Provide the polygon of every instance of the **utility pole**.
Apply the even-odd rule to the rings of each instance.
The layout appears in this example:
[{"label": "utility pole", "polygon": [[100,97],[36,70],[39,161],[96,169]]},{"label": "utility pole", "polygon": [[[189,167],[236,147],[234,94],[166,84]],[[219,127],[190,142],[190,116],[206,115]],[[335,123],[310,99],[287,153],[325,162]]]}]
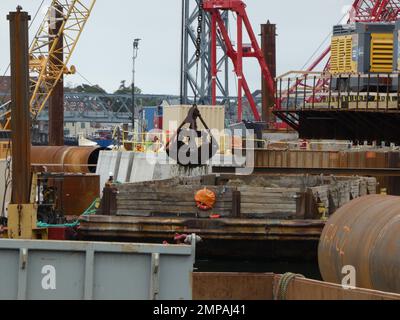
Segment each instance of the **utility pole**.
[{"label": "utility pole", "polygon": [[133,61],[132,80],[132,86],[131,90],[132,96],[132,130],[134,134],[135,126],[135,71],[136,59],[138,55],[139,45],[139,41],[142,39],[135,38],[133,44]]}]

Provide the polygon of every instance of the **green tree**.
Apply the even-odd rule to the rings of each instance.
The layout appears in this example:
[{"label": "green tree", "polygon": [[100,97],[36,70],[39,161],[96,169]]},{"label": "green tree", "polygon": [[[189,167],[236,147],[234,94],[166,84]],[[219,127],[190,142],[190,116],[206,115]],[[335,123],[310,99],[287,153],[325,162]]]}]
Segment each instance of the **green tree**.
[{"label": "green tree", "polygon": [[68,87],[68,86],[63,90],[68,93],[96,93],[105,94],[107,93],[106,90],[105,90],[98,85],[91,85],[84,84],[74,87]]},{"label": "green tree", "polygon": [[[130,94],[131,92],[132,85],[131,85],[127,87],[126,84],[126,80],[122,80],[118,90],[113,93],[116,94]],[[135,87],[135,94],[141,94],[142,92],[141,88]]]}]

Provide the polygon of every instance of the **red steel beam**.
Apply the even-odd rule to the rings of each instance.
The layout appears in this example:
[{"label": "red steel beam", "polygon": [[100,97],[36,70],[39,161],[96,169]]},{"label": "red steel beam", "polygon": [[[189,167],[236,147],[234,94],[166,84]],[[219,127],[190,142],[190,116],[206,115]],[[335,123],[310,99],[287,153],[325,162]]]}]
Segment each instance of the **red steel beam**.
[{"label": "red steel beam", "polygon": [[[211,24],[211,32],[212,44],[211,57],[212,81],[212,86],[213,104],[216,103],[216,85],[214,77],[218,71],[216,65],[216,34],[218,28],[226,45],[228,57],[232,60],[238,80],[238,121],[242,122],[243,102],[242,92],[244,92],[254,115],[256,121],[261,121],[261,117],[259,113],[255,102],[250,90],[243,71],[243,58],[252,57],[257,59],[261,68],[267,87],[270,92],[275,92],[275,81],[271,74],[255,35],[246,12],[246,6],[242,0],[206,0],[203,4],[203,9],[211,14],[212,23]],[[237,50],[235,50],[228,34],[227,29],[219,11],[226,10],[236,13],[237,17]],[[251,41],[251,47],[243,48],[243,24]]]}]

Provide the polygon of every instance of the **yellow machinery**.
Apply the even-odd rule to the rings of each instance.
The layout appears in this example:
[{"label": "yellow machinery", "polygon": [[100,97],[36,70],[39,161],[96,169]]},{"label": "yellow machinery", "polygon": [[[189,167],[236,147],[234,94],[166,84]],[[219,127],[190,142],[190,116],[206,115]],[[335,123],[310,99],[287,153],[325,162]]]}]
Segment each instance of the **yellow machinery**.
[{"label": "yellow machinery", "polygon": [[22,205],[20,204],[10,204],[8,207],[8,238],[13,239],[41,239],[43,240],[48,238],[48,229],[40,228],[37,227],[37,212],[36,197],[37,179],[37,175],[33,173],[32,181],[30,197],[30,203]]},{"label": "yellow machinery", "polygon": [[395,25],[388,23],[356,23],[355,25],[335,26],[331,43],[331,54],[330,73],[335,75],[340,74],[350,74],[359,73],[363,74],[370,73],[392,73],[394,69],[394,33]]},{"label": "yellow machinery", "polygon": [[344,92],[354,91],[358,92],[365,91],[369,88],[389,87],[390,91],[397,90],[394,82],[390,83],[382,78],[393,73],[396,68],[395,53],[395,24],[391,23],[356,23],[352,25],[343,25],[335,26],[333,30],[333,36],[331,40],[331,58],[329,70],[333,77],[332,82],[332,89]]},{"label": "yellow machinery", "polygon": [[371,35],[371,43],[370,66],[370,72],[383,73],[389,73],[393,72],[394,41],[393,34],[388,33],[384,34],[375,33]]},{"label": "yellow machinery", "polygon": [[331,58],[330,71],[332,74],[351,73],[357,73],[355,60],[353,63],[352,57],[353,35],[346,35],[344,36],[336,36],[332,37],[331,46]]}]

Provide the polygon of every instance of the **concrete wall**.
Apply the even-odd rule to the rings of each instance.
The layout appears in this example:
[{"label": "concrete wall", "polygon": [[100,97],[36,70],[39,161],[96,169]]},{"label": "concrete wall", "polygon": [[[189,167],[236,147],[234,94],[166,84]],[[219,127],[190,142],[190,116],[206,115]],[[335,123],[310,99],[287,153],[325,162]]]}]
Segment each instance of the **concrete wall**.
[{"label": "concrete wall", "polygon": [[190,169],[184,168],[170,161],[166,153],[138,153],[123,151],[101,151],[99,157],[96,174],[100,175],[100,188],[101,194],[105,183],[108,179],[111,172],[114,173],[115,180],[121,183],[152,181],[155,180],[163,180],[175,177],[192,176],[199,176],[211,173],[211,167],[205,167]]}]

